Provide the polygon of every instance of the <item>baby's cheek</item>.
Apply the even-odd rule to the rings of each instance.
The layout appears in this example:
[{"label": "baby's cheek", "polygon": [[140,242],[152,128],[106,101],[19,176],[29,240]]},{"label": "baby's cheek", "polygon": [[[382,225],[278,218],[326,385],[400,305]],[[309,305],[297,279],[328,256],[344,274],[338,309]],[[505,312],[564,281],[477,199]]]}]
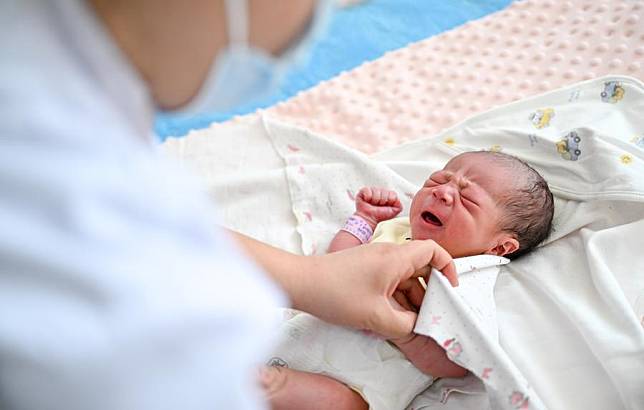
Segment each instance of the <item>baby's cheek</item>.
[{"label": "baby's cheek", "polygon": [[417,240],[421,240],[432,239],[437,241],[437,238],[432,236],[432,233],[424,227],[422,222],[419,219],[421,218],[413,218],[410,223],[411,227],[411,231],[412,239]]}]

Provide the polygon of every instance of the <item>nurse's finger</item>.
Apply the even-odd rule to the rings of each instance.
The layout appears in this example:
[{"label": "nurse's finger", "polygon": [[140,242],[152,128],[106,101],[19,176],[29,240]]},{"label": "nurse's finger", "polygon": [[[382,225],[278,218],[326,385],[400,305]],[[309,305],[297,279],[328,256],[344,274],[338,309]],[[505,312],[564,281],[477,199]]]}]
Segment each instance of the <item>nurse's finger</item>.
[{"label": "nurse's finger", "polygon": [[381,303],[374,307],[375,315],[380,321],[372,327],[377,328],[377,332],[387,338],[399,338],[408,337],[411,333],[414,327],[416,321],[417,315],[415,312],[404,308],[394,300],[389,303],[389,307]]},{"label": "nurse's finger", "polygon": [[454,287],[458,286],[458,277],[454,263],[450,254],[433,240],[414,240],[402,246],[406,246],[406,248],[414,269],[409,276],[401,279],[407,279],[410,277],[420,277],[418,276],[428,277],[430,271],[427,267],[432,267],[440,271]]}]

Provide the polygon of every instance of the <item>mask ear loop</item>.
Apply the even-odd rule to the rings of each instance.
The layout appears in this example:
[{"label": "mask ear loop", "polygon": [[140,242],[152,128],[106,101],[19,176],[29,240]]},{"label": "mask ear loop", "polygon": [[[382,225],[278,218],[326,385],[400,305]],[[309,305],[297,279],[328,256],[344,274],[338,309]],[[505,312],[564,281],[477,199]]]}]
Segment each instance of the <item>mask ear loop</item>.
[{"label": "mask ear loop", "polygon": [[225,0],[225,5],[227,20],[227,29],[230,46],[237,46],[248,47],[249,26],[248,11],[248,0]]}]

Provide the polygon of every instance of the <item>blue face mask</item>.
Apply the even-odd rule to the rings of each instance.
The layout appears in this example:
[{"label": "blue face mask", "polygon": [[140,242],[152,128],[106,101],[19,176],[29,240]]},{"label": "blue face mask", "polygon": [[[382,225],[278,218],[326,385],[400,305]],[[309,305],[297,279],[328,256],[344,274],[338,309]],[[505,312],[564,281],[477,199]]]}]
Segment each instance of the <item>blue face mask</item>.
[{"label": "blue face mask", "polygon": [[200,91],[187,105],[178,109],[164,112],[166,114],[175,114],[184,115],[205,112],[225,111],[249,102],[270,96],[276,91],[288,71],[305,60],[312,45],[326,25],[331,8],[331,0],[318,0],[316,8],[305,34],[286,51],[278,57],[274,57],[265,51],[254,47],[248,43],[248,7],[247,0],[225,0],[227,15],[230,44],[217,57],[215,62],[212,66]]}]

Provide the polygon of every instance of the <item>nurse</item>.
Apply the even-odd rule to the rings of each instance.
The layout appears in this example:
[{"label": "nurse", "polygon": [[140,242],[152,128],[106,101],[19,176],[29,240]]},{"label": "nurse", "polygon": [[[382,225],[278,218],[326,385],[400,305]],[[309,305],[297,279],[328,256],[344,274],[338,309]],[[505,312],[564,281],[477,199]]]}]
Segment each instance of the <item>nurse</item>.
[{"label": "nurse", "polygon": [[411,278],[428,273],[430,265],[442,270],[455,285],[456,277],[450,255],[431,241],[416,241],[403,246],[376,244],[318,257],[296,256],[240,235],[217,230],[208,198],[182,171],[156,154],[151,121],[156,110],[175,111],[225,108],[261,94],[278,81],[288,62],[298,57],[318,30],[325,5],[308,0],[252,1],[195,0],[1,0],[0,5],[0,249],[0,409],[247,409],[264,408],[252,370],[269,350],[273,307],[288,304],[331,322],[375,331],[386,336],[402,336],[411,333],[416,313],[402,309],[391,296],[412,286]]}]

